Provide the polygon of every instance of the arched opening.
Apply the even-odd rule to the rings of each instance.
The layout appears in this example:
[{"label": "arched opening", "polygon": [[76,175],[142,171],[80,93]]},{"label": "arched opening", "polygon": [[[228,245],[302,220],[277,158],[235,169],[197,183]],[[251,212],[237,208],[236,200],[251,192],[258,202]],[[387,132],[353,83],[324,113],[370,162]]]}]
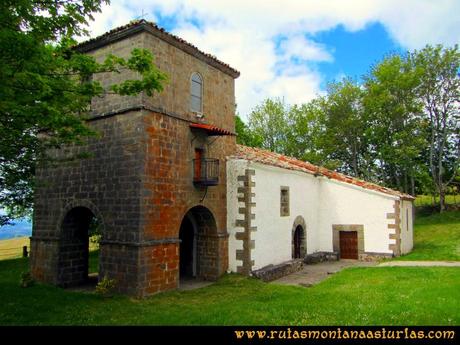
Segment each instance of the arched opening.
[{"label": "arched opening", "polygon": [[307,252],[306,233],[306,223],[303,217],[299,215],[295,218],[292,229],[292,259],[302,259],[306,256]]},{"label": "arched opening", "polygon": [[97,280],[99,257],[99,252],[98,243],[101,236],[100,225],[98,218],[94,215],[92,211],[85,207],[76,207],[67,212],[62,223],[62,233],[59,254],[59,276],[58,274],[59,285],[66,287],[75,286],[90,283],[96,284]]},{"label": "arched opening", "polygon": [[190,109],[194,112],[198,113],[202,113],[203,109],[203,80],[199,73],[194,72],[191,77],[190,82]]},{"label": "arched opening", "polygon": [[179,232],[180,245],[179,272],[181,281],[197,278],[210,279],[217,277],[218,273],[217,271],[218,267],[217,263],[219,254],[216,238],[217,230],[216,222],[212,213],[206,208],[202,206],[197,206],[192,208],[187,212],[182,221]]},{"label": "arched opening", "polygon": [[303,228],[299,225],[298,225],[295,230],[294,235],[294,249],[293,258],[302,258],[302,244],[303,232],[304,232]]},{"label": "arched opening", "polygon": [[180,275],[181,279],[186,278],[192,278],[196,276],[196,226],[193,224],[192,219],[188,213],[182,222],[180,229],[179,236],[181,241],[180,246]]}]

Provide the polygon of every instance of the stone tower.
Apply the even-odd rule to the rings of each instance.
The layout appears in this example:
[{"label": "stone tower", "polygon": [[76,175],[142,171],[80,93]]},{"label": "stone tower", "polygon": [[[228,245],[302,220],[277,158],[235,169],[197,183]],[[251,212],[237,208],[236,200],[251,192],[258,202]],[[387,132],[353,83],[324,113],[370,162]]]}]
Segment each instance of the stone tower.
[{"label": "stone tower", "polygon": [[[58,165],[37,168],[37,181],[31,249],[31,270],[34,277],[41,281],[61,286],[79,285],[88,279],[88,228],[96,218],[102,233],[99,256],[99,277],[115,278],[119,292],[142,296],[178,287],[181,279],[192,278],[216,279],[228,269],[228,236],[226,227],[226,157],[235,152],[234,119],[235,108],[234,79],[239,76],[239,72],[181,39],[164,31],[153,24],[142,20],[113,30],[101,36],[81,44],[78,49],[101,61],[110,53],[127,58],[133,48],[146,48],[153,52],[157,66],[170,77],[163,92],[150,97],[144,94],[133,97],[110,95],[93,100],[91,107],[92,118],[87,123],[100,134],[88,140],[88,144],[63,148],[53,153],[61,159]],[[127,73],[94,76],[106,86],[134,76]],[[69,161],[64,158],[84,153],[86,158]]]}]

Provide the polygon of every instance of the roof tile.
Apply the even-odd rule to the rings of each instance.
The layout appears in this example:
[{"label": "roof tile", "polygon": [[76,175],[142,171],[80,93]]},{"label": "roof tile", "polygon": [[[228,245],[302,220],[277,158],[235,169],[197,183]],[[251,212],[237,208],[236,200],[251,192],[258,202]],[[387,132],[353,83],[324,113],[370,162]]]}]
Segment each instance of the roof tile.
[{"label": "roof tile", "polygon": [[258,148],[254,148],[241,145],[237,145],[236,154],[228,158],[237,158],[291,170],[300,171],[317,176],[320,175],[325,177],[371,190],[399,197],[408,200],[415,200],[413,196],[372,183],[349,176],[314,165],[308,162],[303,161],[290,157],[264,150]]},{"label": "roof tile", "polygon": [[75,48],[80,51],[85,52],[95,49],[100,46],[98,44],[103,45],[108,44],[114,38],[120,39],[123,37],[123,33],[127,33],[131,30],[136,29],[144,29],[172,43],[181,49],[193,55],[202,59],[206,59],[217,67],[218,65],[225,72],[235,78],[239,76],[240,72],[218,59],[213,55],[204,52],[188,42],[181,38],[168,32],[154,23],[142,19],[140,20],[135,20],[125,25],[113,29],[97,37],[92,38],[77,45]]}]

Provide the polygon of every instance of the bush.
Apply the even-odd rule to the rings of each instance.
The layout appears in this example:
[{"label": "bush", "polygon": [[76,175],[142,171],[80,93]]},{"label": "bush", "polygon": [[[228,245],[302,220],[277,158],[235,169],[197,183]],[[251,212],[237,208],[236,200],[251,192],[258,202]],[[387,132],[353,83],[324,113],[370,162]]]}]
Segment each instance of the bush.
[{"label": "bush", "polygon": [[113,292],[115,288],[117,282],[113,279],[108,279],[106,275],[104,278],[97,283],[96,288],[95,290],[97,294],[103,297],[109,297],[113,296]]},{"label": "bush", "polygon": [[20,286],[24,288],[26,288],[34,285],[35,282],[30,272],[28,271],[21,273]]}]

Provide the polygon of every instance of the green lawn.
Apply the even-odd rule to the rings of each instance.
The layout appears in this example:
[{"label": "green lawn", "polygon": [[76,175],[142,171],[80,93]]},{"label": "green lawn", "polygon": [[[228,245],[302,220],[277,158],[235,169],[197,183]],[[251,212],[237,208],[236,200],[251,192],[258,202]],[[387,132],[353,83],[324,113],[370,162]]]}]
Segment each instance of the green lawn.
[{"label": "green lawn", "polygon": [[397,258],[397,260],[449,260],[460,261],[460,211],[449,211],[442,214],[437,213],[427,216],[422,216],[416,217],[414,229],[414,248],[412,252],[406,255]]},{"label": "green lawn", "polygon": [[[434,201],[433,196],[429,195],[418,195],[417,197],[416,195],[415,205],[416,207],[423,206],[432,206]],[[446,195],[446,204],[456,204],[460,203],[460,195]],[[439,201],[439,197],[435,197],[435,204],[438,205]]]},{"label": "green lawn", "polygon": [[371,325],[375,324],[396,325],[460,325],[460,281],[458,268],[351,268],[336,274],[320,284],[307,288],[264,283],[257,280],[234,275],[227,275],[214,285],[192,291],[163,293],[143,300],[138,300],[122,296],[107,299],[103,299],[92,293],[76,292],[39,284],[29,288],[20,288],[18,284],[20,271],[27,270],[27,259],[0,261],[0,325],[9,325],[195,325]]}]

